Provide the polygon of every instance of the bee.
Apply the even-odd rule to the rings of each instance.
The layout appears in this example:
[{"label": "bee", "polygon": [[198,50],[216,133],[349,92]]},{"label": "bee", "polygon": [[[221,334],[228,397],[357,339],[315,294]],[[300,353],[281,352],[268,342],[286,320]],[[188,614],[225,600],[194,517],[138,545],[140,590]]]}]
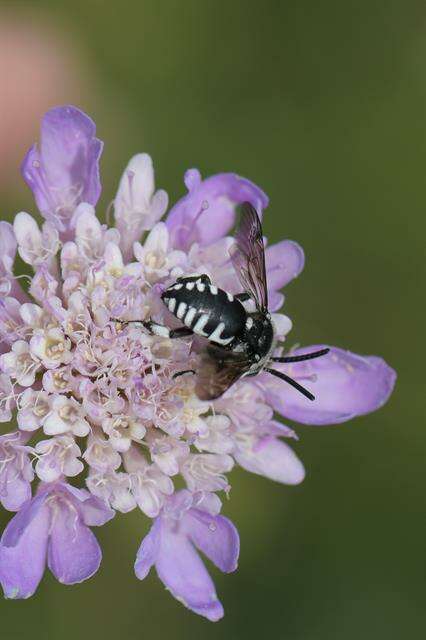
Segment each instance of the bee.
[{"label": "bee", "polygon": [[[329,348],[303,355],[276,357],[272,356],[277,342],[276,332],[268,306],[268,299],[263,236],[261,223],[256,210],[248,201],[241,205],[240,221],[230,253],[231,260],[243,289],[242,293],[234,295],[215,286],[207,274],[203,274],[180,277],[162,293],[161,298],[170,312],[184,324],[174,330],[150,320],[140,323],[152,334],[173,339],[194,335],[206,338],[206,345],[201,354],[200,364],[196,372],[187,370],[176,373],[174,377],[191,372],[197,375],[195,391],[200,400],[213,400],[218,398],[238,380],[246,376],[255,376],[263,370],[281,379],[296,389],[312,402],[315,398],[313,394],[287,375],[268,366],[273,362],[292,363],[319,357],[328,354]],[[249,311],[250,300],[251,306],[254,310]]]}]

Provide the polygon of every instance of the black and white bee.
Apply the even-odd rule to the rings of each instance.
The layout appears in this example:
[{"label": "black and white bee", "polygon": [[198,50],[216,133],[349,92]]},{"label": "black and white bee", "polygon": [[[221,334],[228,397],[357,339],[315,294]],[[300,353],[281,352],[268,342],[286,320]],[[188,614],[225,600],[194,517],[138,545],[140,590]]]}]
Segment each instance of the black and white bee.
[{"label": "black and white bee", "polygon": [[[197,374],[196,393],[201,400],[213,400],[221,396],[231,385],[244,376],[253,376],[264,370],[290,384],[310,400],[314,400],[313,394],[282,372],[269,368],[268,364],[273,362],[290,363],[316,358],[325,355],[330,349],[323,349],[306,355],[277,357],[272,356],[276,343],[276,333],[268,307],[268,301],[264,247],[262,229],[258,214],[250,203],[246,202],[241,205],[241,220],[230,253],[232,262],[244,291],[236,296],[215,286],[207,274],[193,275],[179,278],[161,294],[162,299],[168,310],[185,325],[174,330],[149,320],[141,324],[154,335],[170,338],[186,337],[195,334],[207,339],[207,345],[201,355],[200,365],[196,372],[189,370],[179,372],[176,376],[191,372]],[[254,311],[248,311],[249,300],[255,307]]]}]

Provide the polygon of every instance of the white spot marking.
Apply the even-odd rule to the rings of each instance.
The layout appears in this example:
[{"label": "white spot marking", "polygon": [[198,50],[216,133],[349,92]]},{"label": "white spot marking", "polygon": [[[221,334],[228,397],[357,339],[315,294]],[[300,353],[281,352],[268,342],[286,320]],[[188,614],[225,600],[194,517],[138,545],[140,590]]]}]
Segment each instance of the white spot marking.
[{"label": "white spot marking", "polygon": [[195,286],[195,282],[187,282],[185,286],[187,290],[191,291],[194,287]]},{"label": "white spot marking", "polygon": [[221,335],[225,327],[225,323],[224,322],[220,322],[214,330],[209,336],[210,340],[223,345],[229,344],[233,339],[233,337],[227,338],[221,338]]},{"label": "white spot marking", "polygon": [[199,281],[197,281],[197,288],[199,292],[204,292],[205,288],[205,284]]},{"label": "white spot marking", "polygon": [[209,286],[211,294],[216,295],[217,295],[218,291],[218,288],[216,286],[212,285]]},{"label": "white spot marking", "polygon": [[245,326],[247,331],[248,331],[252,328],[253,324],[253,319],[250,317],[248,317],[246,321],[246,325]]},{"label": "white spot marking", "polygon": [[178,306],[176,313],[177,318],[180,319],[185,315],[187,309],[187,305],[185,302],[181,302]]},{"label": "white spot marking", "polygon": [[227,292],[226,293],[227,297],[230,302],[234,301],[234,297],[231,293]]},{"label": "white spot marking", "polygon": [[203,314],[198,320],[193,328],[193,332],[206,337],[209,335],[203,332],[203,330],[206,325],[208,322],[209,318],[208,314]]},{"label": "white spot marking", "polygon": [[190,307],[186,315],[184,320],[184,324],[190,328],[197,312],[196,308],[192,307]]},{"label": "white spot marking", "polygon": [[169,311],[173,313],[175,309],[176,305],[176,300],[175,298],[171,298],[169,301],[168,305]]},{"label": "white spot marking", "polygon": [[183,284],[179,283],[180,284],[176,284],[170,288],[173,290],[180,290],[183,286]]}]

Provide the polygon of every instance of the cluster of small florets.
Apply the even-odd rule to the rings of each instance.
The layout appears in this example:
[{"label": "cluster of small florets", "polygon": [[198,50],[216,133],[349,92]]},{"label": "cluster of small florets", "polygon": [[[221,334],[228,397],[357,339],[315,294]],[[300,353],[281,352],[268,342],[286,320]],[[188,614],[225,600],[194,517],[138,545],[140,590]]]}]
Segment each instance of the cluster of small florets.
[{"label": "cluster of small florets", "polygon": [[[191,339],[173,340],[151,335],[126,321],[152,318],[171,327],[179,324],[161,302],[161,292],[183,274],[207,273],[215,284],[234,294],[240,290],[229,256],[236,204],[248,200],[261,212],[268,204],[267,197],[256,185],[234,174],[219,174],[202,181],[197,170],[189,170],[184,178],[189,193],[172,208],[164,222],[160,221],[169,206],[165,191],[155,191],[152,161],[146,153],[133,157],[124,173],[114,200],[115,228],[100,223],[94,208],[100,193],[98,162],[102,147],[90,118],[73,107],[53,109],[44,117],[40,146],[30,149],[22,168],[45,222],[41,226],[27,213],[18,213],[12,225],[0,222],[0,422],[16,420],[18,429],[0,436],[0,500],[6,509],[18,512],[4,532],[0,546],[0,579],[7,597],[29,597],[43,575],[46,552],[50,568],[60,581],[70,584],[87,578],[97,570],[102,554],[89,526],[104,524],[116,513],[138,509],[155,523],[140,547],[135,569],[141,579],[153,564],[172,593],[190,608],[214,621],[222,616],[223,610],[194,545],[226,572],[236,569],[239,537],[232,523],[220,514],[222,495],[231,491],[228,475],[235,464],[283,483],[298,484],[304,477],[303,465],[281,437],[296,438],[294,431],[273,419],[274,410],[293,419],[312,424],[339,422],[376,408],[387,399],[395,374],[378,358],[362,358],[334,348],[329,360],[291,365],[292,377],[311,381],[320,402],[313,407],[294,390],[263,374],[235,384],[224,396],[213,402],[203,402],[196,397],[194,375],[172,377],[177,372],[198,366]],[[277,313],[284,299],[278,290],[302,271],[304,259],[301,248],[289,240],[266,249],[270,305],[276,330],[282,341],[292,326],[288,317]],[[16,253],[29,268],[29,286],[26,292],[12,272]],[[175,491],[177,475],[182,477],[186,489]],[[85,490],[72,485],[77,476],[84,479]],[[31,486],[40,481],[34,498]],[[173,537],[174,547],[167,544],[167,536]],[[32,569],[25,568],[30,553]]]}]

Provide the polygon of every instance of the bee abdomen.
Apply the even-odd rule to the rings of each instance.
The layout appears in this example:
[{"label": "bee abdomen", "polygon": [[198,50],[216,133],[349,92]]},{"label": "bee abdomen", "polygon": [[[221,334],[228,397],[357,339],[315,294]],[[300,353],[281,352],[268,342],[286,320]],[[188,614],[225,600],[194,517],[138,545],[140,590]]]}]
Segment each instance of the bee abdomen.
[{"label": "bee abdomen", "polygon": [[167,289],[162,295],[163,301],[171,313],[196,334],[207,338],[214,343],[225,346],[229,344],[244,330],[246,319],[246,313],[244,307],[230,294],[207,282],[182,279]]}]

